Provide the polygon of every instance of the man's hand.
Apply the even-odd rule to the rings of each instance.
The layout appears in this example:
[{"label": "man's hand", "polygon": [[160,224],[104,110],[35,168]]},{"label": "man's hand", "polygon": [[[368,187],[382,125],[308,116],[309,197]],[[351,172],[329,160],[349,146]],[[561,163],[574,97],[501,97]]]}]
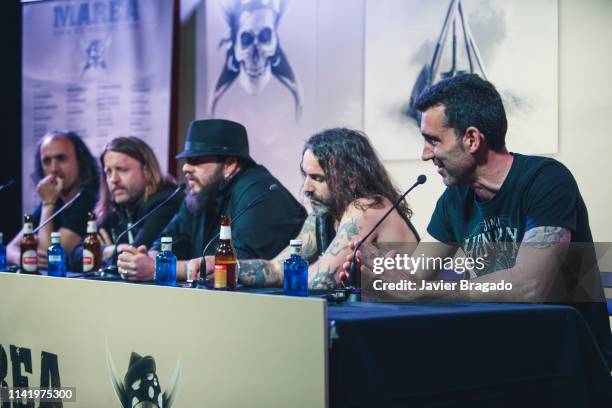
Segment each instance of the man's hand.
[{"label": "man's hand", "polygon": [[148,255],[146,246],[142,245],[137,248],[130,246],[125,247],[119,256],[117,265],[119,269],[122,278],[133,281],[146,281],[154,279],[155,271],[155,260]]},{"label": "man's hand", "polygon": [[46,270],[48,266],[48,260],[47,255],[48,257],[47,251],[39,249],[37,251],[38,268],[41,269]]},{"label": "man's hand", "polygon": [[202,258],[196,258],[186,261],[185,268],[185,280],[190,282],[200,279],[200,263]]},{"label": "man's hand", "polygon": [[59,198],[61,194],[63,187],[63,179],[60,178],[52,174],[51,174],[41,179],[37,186],[37,191],[41,199],[44,204],[54,204]]},{"label": "man's hand", "polygon": [[210,256],[205,256],[206,268],[206,274],[205,278],[208,280],[214,280],[214,270],[215,258],[216,257],[208,255]]}]

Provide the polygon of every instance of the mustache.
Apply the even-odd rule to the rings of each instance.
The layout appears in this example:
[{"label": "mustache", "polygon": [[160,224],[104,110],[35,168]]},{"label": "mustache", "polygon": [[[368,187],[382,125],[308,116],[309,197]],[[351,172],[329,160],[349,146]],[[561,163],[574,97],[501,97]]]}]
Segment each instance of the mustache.
[{"label": "mustache", "polygon": [[318,196],[313,192],[306,192],[304,193],[306,197],[308,200],[313,201],[320,203],[322,202],[321,198]]}]

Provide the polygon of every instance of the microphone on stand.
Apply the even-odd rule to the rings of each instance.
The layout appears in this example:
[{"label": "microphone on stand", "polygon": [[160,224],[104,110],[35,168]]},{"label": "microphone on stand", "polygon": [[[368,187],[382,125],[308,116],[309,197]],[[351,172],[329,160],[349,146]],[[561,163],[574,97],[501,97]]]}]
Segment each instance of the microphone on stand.
[{"label": "microphone on stand", "polygon": [[399,197],[393,205],[372,228],[364,238],[360,240],[354,251],[350,267],[350,273],[349,278],[350,286],[346,289],[350,289],[352,293],[361,294],[361,277],[357,274],[356,259],[356,254],[362,245],[387,217],[404,199],[411,191],[419,185],[424,184],[427,179],[425,175],[419,175],[415,183],[405,192]]},{"label": "microphone on stand", "polygon": [[[278,184],[274,183],[269,186],[270,187],[250,202],[247,206],[242,209],[232,218],[230,222],[230,226],[235,222],[248,210],[261,202],[262,199],[270,193],[278,190],[279,188]],[[205,246],[202,252],[202,258],[200,264],[200,272],[206,271],[205,254],[210,245],[220,237],[220,231],[212,237]],[[201,278],[197,281],[187,281],[193,288],[196,283],[201,284],[205,286],[206,279]]]},{"label": "microphone on stand", "polygon": [[[77,199],[81,196],[85,189],[83,186],[87,185],[93,178],[89,178],[82,182],[81,183],[81,188],[74,197],[67,202],[47,219],[36,228],[33,232],[35,234],[42,228],[55,218],[74,203]],[[12,180],[5,184],[5,186],[11,185]]]},{"label": "microphone on stand", "polygon": [[[112,257],[112,264],[100,270],[106,274],[118,274],[118,268],[116,264],[117,263],[118,249],[120,239],[126,234],[144,221],[166,204],[177,195],[180,191],[184,190],[187,184],[186,182],[181,182],[173,192],[163,201],[144,215],[134,223],[131,224],[128,228],[123,231],[116,237],[115,242],[115,246]],[[98,272],[95,271],[91,273]]]},{"label": "microphone on stand", "polygon": [[13,179],[9,180],[9,181],[2,185],[0,185],[0,191],[4,190],[4,189],[9,187],[14,184],[15,184],[15,180]]},{"label": "microphone on stand", "polygon": [[42,228],[50,222],[65,210],[69,207],[80,197],[83,192],[83,188],[77,192],[77,194],[60,208],[47,219],[36,228],[33,232],[35,234]]}]

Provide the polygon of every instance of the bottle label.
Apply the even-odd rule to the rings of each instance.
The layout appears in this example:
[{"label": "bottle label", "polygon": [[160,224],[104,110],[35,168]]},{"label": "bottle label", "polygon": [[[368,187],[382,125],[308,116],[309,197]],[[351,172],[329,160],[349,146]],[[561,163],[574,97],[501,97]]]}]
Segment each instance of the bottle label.
[{"label": "bottle label", "polygon": [[168,243],[162,243],[161,246],[161,251],[164,252],[171,252],[172,250],[172,244]]},{"label": "bottle label", "polygon": [[26,250],[22,255],[22,268],[27,272],[35,272],[38,270],[37,255],[36,251],[34,250]]},{"label": "bottle label", "polygon": [[84,248],[83,253],[83,272],[88,272],[92,270],[94,266],[94,254],[90,251]]},{"label": "bottle label", "polygon": [[49,255],[48,258],[48,263],[60,263],[62,262],[62,258],[61,255]]},{"label": "bottle label", "polygon": [[214,286],[216,289],[225,288],[227,287],[227,265],[225,265],[215,264],[214,269]]},{"label": "bottle label", "polygon": [[32,223],[24,223],[23,228],[23,234],[32,234],[34,230],[33,225]]},{"label": "bottle label", "polygon": [[94,221],[88,221],[87,226],[87,233],[96,233],[97,231],[96,226],[96,222]]},{"label": "bottle label", "polygon": [[231,227],[229,226],[221,226],[220,233],[220,239],[223,240],[230,240],[231,238]]}]

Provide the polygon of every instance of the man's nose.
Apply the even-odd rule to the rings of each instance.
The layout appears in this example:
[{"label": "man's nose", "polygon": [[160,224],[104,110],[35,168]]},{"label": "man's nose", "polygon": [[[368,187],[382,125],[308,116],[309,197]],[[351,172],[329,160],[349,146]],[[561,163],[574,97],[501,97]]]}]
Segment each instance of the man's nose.
[{"label": "man's nose", "polygon": [[111,183],[115,183],[115,184],[119,182],[120,181],[119,176],[117,171],[111,171],[109,175],[109,180]]},{"label": "man's nose", "polygon": [[57,174],[59,170],[60,166],[58,161],[54,159],[52,159],[49,168],[51,173],[53,174]]},{"label": "man's nose", "polygon": [[430,160],[434,158],[433,149],[427,144],[425,144],[423,148],[421,160],[426,161]]},{"label": "man's nose", "polygon": [[307,179],[304,181],[303,188],[303,192],[305,193],[309,193],[314,191],[314,189],[309,179]]}]

